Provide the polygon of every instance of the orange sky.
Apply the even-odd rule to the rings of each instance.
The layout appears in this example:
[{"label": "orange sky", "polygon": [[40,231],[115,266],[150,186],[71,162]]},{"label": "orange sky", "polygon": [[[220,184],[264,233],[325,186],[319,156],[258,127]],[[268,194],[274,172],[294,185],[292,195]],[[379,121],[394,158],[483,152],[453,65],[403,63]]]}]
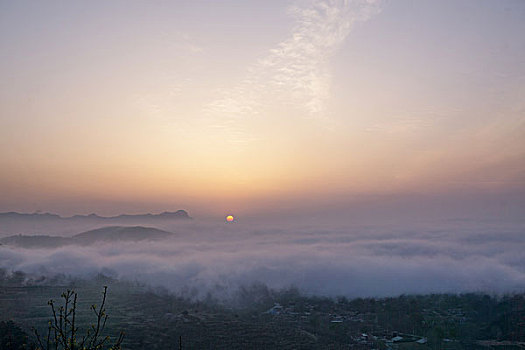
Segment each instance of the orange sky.
[{"label": "orange sky", "polygon": [[26,211],[43,210],[69,214],[102,211],[108,213],[185,208],[216,213],[225,210],[248,211],[266,201],[294,203],[298,198],[325,198],[371,194],[440,194],[461,191],[494,193],[524,190],[525,107],[524,31],[524,4],[463,1],[459,4],[391,2],[300,1],[296,3],[247,1],[234,6],[215,2],[156,4],[131,2],[131,6],[107,2],[35,3],[23,1],[5,5],[1,13],[0,46],[4,54],[0,67],[4,82],[0,83],[0,211],[17,210]]}]

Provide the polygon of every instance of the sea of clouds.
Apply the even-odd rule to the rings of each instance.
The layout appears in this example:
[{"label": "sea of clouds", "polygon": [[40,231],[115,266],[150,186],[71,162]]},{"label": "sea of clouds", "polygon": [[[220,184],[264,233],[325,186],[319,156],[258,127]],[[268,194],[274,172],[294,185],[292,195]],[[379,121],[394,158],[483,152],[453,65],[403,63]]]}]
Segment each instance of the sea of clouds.
[{"label": "sea of clouds", "polygon": [[67,246],[54,249],[28,249],[0,246],[0,267],[9,271],[22,271],[32,276],[53,276],[62,274],[73,277],[90,277],[102,273],[118,278],[166,288],[173,292],[202,299],[210,292],[217,298],[228,298],[240,287],[260,283],[275,289],[294,287],[309,295],[360,297],[377,297],[419,293],[472,292],[485,292],[498,294],[525,291],[525,226],[524,222],[506,223],[457,220],[454,221],[426,222],[403,225],[394,223],[366,225],[280,225],[239,223],[235,224],[192,222],[170,226],[173,237],[162,241],[122,242],[89,246]]}]

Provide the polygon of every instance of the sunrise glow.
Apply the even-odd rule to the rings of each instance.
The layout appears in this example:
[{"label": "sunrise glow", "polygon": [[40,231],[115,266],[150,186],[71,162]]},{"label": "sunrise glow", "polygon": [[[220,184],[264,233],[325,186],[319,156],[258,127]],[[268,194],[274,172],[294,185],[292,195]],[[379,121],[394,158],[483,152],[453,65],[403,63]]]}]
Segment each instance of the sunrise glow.
[{"label": "sunrise glow", "polygon": [[[126,211],[161,210],[183,206],[198,213],[220,215],[230,207],[243,215],[274,211],[275,205],[298,208],[365,196],[473,194],[514,193],[523,189],[523,152],[525,145],[523,115],[523,48],[517,44],[523,25],[518,3],[457,6],[452,2],[302,1],[294,2],[240,1],[234,7],[210,0],[188,7],[177,2],[153,4],[138,2],[129,7],[98,0],[78,7],[74,2],[11,2],[2,12],[1,44],[5,57],[0,61],[2,106],[0,121],[0,210],[46,210],[68,214],[98,210],[110,215]],[[447,26],[436,18],[448,18]]]}]

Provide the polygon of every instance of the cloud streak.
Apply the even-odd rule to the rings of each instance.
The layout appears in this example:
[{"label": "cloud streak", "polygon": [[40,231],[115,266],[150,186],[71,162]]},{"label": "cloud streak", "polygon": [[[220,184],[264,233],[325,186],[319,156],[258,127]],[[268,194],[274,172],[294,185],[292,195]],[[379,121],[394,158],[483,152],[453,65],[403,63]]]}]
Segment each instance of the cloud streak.
[{"label": "cloud streak", "polygon": [[330,94],[331,77],[330,60],[341,46],[356,22],[366,20],[379,11],[378,1],[368,0],[327,0],[325,1],[309,1],[291,6],[288,10],[295,23],[287,39],[282,41],[269,51],[268,55],[249,68],[247,76],[238,86],[220,93],[220,96],[206,107],[205,112],[212,126],[231,130],[232,125],[237,125],[240,121],[262,115],[266,112],[265,102],[271,100],[273,106],[277,105],[289,109],[291,108],[311,118],[326,119],[327,104]]}]

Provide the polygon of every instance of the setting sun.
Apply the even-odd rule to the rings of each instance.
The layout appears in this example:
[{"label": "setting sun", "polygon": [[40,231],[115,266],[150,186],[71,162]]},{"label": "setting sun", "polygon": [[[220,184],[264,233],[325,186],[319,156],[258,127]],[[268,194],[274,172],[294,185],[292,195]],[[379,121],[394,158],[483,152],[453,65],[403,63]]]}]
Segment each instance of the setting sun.
[{"label": "setting sun", "polygon": [[232,222],[234,221],[234,217],[232,215],[228,215],[226,218],[227,223],[228,222]]}]

